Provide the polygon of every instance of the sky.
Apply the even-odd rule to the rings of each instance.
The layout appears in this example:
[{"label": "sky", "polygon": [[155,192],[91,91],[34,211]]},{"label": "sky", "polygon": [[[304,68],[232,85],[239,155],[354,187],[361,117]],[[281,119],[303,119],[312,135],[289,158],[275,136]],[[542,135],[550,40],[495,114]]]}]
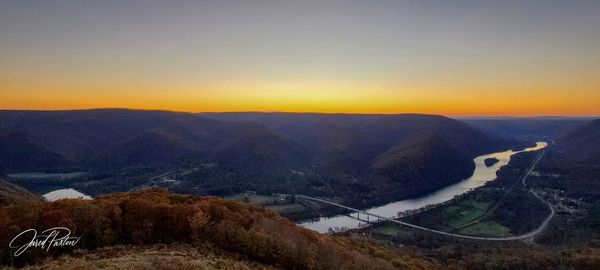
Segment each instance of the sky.
[{"label": "sky", "polygon": [[44,110],[106,108],[158,109],[196,112],[219,111],[266,111],[368,113],[428,113],[452,116],[526,116],[549,115],[582,116],[600,116],[600,1],[460,1],[431,1],[277,0],[155,1],[151,0],[53,1],[4,0],[0,2],[0,109],[35,109]]}]

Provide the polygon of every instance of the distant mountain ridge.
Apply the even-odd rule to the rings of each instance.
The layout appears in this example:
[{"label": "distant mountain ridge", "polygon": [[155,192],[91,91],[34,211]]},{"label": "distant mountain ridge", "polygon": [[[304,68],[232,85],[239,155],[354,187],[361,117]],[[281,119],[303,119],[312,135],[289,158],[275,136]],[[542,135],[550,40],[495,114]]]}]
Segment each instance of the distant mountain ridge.
[{"label": "distant mountain ridge", "polygon": [[[186,159],[207,159],[218,155],[216,150],[238,139],[240,133],[251,137],[253,133],[271,134],[264,139],[280,139],[262,126],[250,124],[234,124],[203,118],[192,114],[161,111],[105,110],[90,110],[88,111],[60,111],[56,112],[34,111],[0,111],[0,151],[0,172],[38,171],[46,169],[56,169],[74,167],[92,169],[116,169],[131,166],[171,164]],[[228,157],[228,161],[237,157]]]},{"label": "distant mountain ridge", "polygon": [[591,118],[557,117],[493,117],[489,118],[459,118],[458,120],[477,128],[488,134],[508,138],[531,140],[548,139],[555,139],[563,133],[578,127],[592,120]]},{"label": "distant mountain ridge", "polygon": [[362,194],[379,189],[378,193],[397,193],[399,189],[414,195],[430,191],[468,177],[472,173],[474,166],[472,159],[478,155],[508,148],[516,142],[490,136],[459,121],[436,115],[410,114],[385,115],[342,114],[292,113],[253,113],[207,113],[199,115],[212,119],[237,123],[253,123],[263,125],[286,137],[296,140],[311,151],[313,168],[322,176],[337,179],[340,194],[356,192]]},{"label": "distant mountain ridge", "polygon": [[[467,177],[473,168],[472,158],[481,154],[509,148],[515,141],[492,137],[464,123],[443,116],[415,114],[387,115],[259,113],[227,113],[197,114],[162,111],[147,111],[112,109],[76,111],[0,111],[0,173],[42,171],[92,171],[89,181],[77,187],[94,194],[100,190],[111,192],[129,190],[152,178],[148,173],[141,179],[130,172],[161,172],[186,168],[179,176],[173,176],[167,187],[179,192],[220,195],[249,190],[290,193],[298,192],[328,196],[346,196],[356,198],[384,192],[390,196],[404,196],[429,192]],[[110,177],[110,185],[102,185],[104,177]],[[108,172],[109,176],[96,175]]]},{"label": "distant mountain ridge", "polygon": [[365,143],[386,148],[415,133],[425,131],[436,132],[453,144],[462,146],[468,154],[479,154],[487,152],[494,148],[503,147],[507,141],[492,137],[459,121],[437,115],[415,114],[330,114],[308,113],[237,113],[205,113],[200,115],[207,118],[225,121],[243,123],[256,123],[264,125],[278,132],[311,146],[324,146],[342,148],[352,140],[356,142],[361,140]]}]

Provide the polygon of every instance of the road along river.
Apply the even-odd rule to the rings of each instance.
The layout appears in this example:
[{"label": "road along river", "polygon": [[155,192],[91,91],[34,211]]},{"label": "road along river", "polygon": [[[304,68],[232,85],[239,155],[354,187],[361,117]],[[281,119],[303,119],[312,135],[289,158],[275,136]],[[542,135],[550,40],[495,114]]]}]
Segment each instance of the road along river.
[{"label": "road along river", "polygon": [[[459,182],[441,189],[437,191],[421,197],[402,200],[363,210],[381,217],[394,218],[401,212],[419,209],[428,205],[433,205],[442,203],[450,200],[456,196],[463,194],[473,189],[483,186],[487,182],[495,180],[497,171],[508,163],[513,155],[519,153],[539,150],[547,146],[547,142],[537,142],[535,146],[519,151],[513,151],[511,150],[478,156],[474,160],[476,167],[472,176]],[[330,217],[325,217],[314,220],[300,222],[298,225],[322,233],[328,232],[330,228],[358,228],[365,223],[351,217],[344,215],[337,215]],[[488,158],[495,158],[500,161],[489,167],[486,166],[484,160]],[[351,216],[356,216],[356,213],[352,213]]]}]

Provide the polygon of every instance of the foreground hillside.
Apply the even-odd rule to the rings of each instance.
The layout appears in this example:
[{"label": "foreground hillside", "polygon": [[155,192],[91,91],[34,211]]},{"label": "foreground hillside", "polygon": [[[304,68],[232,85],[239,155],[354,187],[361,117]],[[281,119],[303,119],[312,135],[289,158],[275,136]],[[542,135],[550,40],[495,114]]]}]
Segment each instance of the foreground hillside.
[{"label": "foreground hillside", "polygon": [[[170,193],[160,190],[148,190],[137,192],[116,194],[85,201],[74,199],[48,203],[22,204],[0,208],[0,262],[4,265],[22,266],[33,263],[53,269],[77,265],[83,267],[111,269],[115,265],[122,263],[130,269],[141,269],[149,267],[154,269],[189,269],[201,265],[210,265],[209,269],[245,269],[249,268],[284,269],[430,269],[435,265],[408,253],[388,249],[362,240],[325,236],[299,227],[270,211],[241,203],[208,197],[195,197]],[[40,230],[59,226],[63,226],[72,229],[72,236],[82,236],[76,247],[51,248],[48,252],[32,248],[19,257],[12,257],[13,250],[7,248],[10,240],[25,229],[34,228]],[[68,253],[70,257],[60,257]],[[50,257],[59,258],[53,261]]]},{"label": "foreground hillside", "polygon": [[[49,259],[37,265],[31,265],[21,268],[25,270],[43,269],[50,270],[100,269],[132,270],[137,269],[153,269],[157,270],[178,269],[205,269],[209,270],[224,269],[240,270],[259,269],[277,269],[279,268],[259,263],[217,250],[213,247],[209,248],[200,248],[185,244],[172,244],[168,245],[161,244],[157,245],[145,246],[122,245],[102,248],[95,250],[78,250],[77,256],[67,255],[53,259]],[[5,269],[15,269],[10,266]]]}]

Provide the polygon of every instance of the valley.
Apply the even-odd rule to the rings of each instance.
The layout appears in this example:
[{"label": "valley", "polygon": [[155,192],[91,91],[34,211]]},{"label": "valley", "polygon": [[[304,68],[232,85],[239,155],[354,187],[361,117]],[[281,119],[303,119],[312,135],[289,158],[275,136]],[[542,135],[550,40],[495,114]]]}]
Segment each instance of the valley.
[{"label": "valley", "polygon": [[[58,189],[73,188],[90,196],[146,188],[166,188],[175,192],[202,195],[228,196],[248,191],[269,195],[273,193],[302,194],[343,199],[354,206],[367,207],[426,194],[467,178],[476,167],[472,159],[477,155],[496,150],[525,146],[525,143],[489,136],[458,121],[441,116],[408,114],[399,115],[289,114],[221,114],[199,115],[160,111],[110,110],[49,112],[0,111],[0,167],[0,171],[8,174],[15,183],[42,194]],[[21,157],[15,153],[26,149],[30,157]]]},{"label": "valley", "polygon": [[[470,269],[499,269],[482,262],[480,257],[493,250],[495,257],[486,259],[519,268],[526,264],[540,266],[559,257],[563,265],[594,265],[597,238],[596,179],[598,121],[585,122],[574,129],[566,128],[552,139],[542,134],[535,140],[488,136],[485,132],[448,118],[422,115],[232,114],[203,116],[165,112],[99,110],[95,111],[47,113],[5,113],[1,136],[5,139],[0,157],[11,162],[2,166],[7,182],[0,183],[0,196],[6,204],[1,213],[13,224],[28,224],[44,218],[43,212],[51,209],[62,218],[47,222],[65,222],[113,229],[117,238],[98,240],[109,235],[87,231],[86,235],[97,235],[84,244],[91,254],[111,252],[109,263],[133,257],[148,261],[143,250],[183,250],[197,262],[220,260],[225,264],[237,267],[240,256],[253,259],[240,263],[257,267],[283,267],[329,263],[324,269],[343,262],[333,255],[331,262],[314,254],[301,259],[294,256],[322,252],[320,247],[303,248],[262,239],[287,235],[327,242],[339,254],[357,252],[365,256],[343,268],[358,268],[373,263],[385,268],[428,269],[448,265],[461,269],[465,264]],[[194,233],[183,220],[190,220],[198,202],[206,201],[201,216],[210,215],[208,232],[218,238],[190,238]],[[128,231],[123,224],[101,223],[111,220],[143,219],[130,209],[148,209],[147,216],[157,215],[156,219],[144,221],[147,227]],[[104,120],[112,125],[128,119],[147,122],[134,130],[86,131]],[[33,159],[11,159],[14,146],[24,146],[39,150]],[[295,255],[284,253],[269,258],[261,250],[293,249]],[[532,256],[530,261],[512,260],[511,249]],[[85,150],[98,143],[108,143],[99,154]],[[38,209],[25,216],[16,215],[19,207]],[[157,149],[135,149],[138,140]],[[246,243],[243,249],[226,239],[232,237]],[[573,258],[567,260],[556,253],[560,249]],[[88,217],[75,209],[92,209]],[[150,228],[162,228],[171,232],[166,235]],[[141,160],[130,153],[145,151]],[[106,219],[90,225],[91,217]],[[97,136],[113,136],[111,143]],[[259,212],[270,220],[245,212]],[[125,253],[124,249],[142,249],[134,253]],[[168,246],[155,246],[157,238]],[[44,129],[43,138],[33,133]],[[149,133],[160,134],[147,141]],[[208,252],[215,248],[221,250],[219,254]],[[375,248],[381,253],[364,253]],[[65,136],[72,132],[78,133],[76,137]],[[528,243],[542,246],[531,249]],[[125,216],[114,219],[115,212]],[[62,119],[54,125],[50,119]],[[34,163],[38,170],[28,170]],[[104,159],[105,154],[117,159]],[[285,224],[285,228],[272,222]]]},{"label": "valley", "polygon": [[[441,258],[446,265],[466,265],[471,269],[594,269],[598,267],[599,214],[596,207],[598,191],[596,184],[600,176],[595,165],[599,161],[596,152],[587,150],[596,146],[577,143],[573,141],[590,143],[597,142],[600,134],[597,120],[567,132],[544,150],[543,155],[534,152],[517,154],[506,167],[499,170],[497,179],[473,191],[457,197],[446,203],[400,219],[405,222],[450,233],[483,237],[511,237],[530,232],[528,241],[510,241],[499,243],[461,239],[420,231],[396,224],[380,223],[363,229],[347,231],[341,235],[366,235],[370,238],[400,246],[415,246],[435,258]],[[578,160],[575,164],[571,155]],[[536,167],[530,166],[537,161]]]},{"label": "valley", "polygon": [[337,0],[303,1],[259,0],[83,1],[0,0],[0,270],[466,270],[600,270],[600,0],[457,1]]},{"label": "valley", "polygon": [[[366,208],[365,212],[388,218],[392,218],[401,217],[414,214],[426,208],[434,207],[439,204],[444,204],[459,196],[485,185],[487,183],[496,179],[496,172],[509,163],[512,156],[524,152],[536,151],[545,148],[547,144],[543,142],[538,142],[535,147],[527,148],[521,151],[507,151],[483,155],[473,159],[476,165],[476,169],[470,177],[452,185],[443,188],[430,194],[423,196],[389,203],[385,205],[367,209]],[[316,221],[308,221],[299,224],[302,226],[324,233],[331,230],[336,231],[358,228],[366,224],[364,220],[358,220],[355,213],[348,216],[344,215],[323,218]],[[503,160],[492,167],[487,166],[484,161],[491,156]]]}]

